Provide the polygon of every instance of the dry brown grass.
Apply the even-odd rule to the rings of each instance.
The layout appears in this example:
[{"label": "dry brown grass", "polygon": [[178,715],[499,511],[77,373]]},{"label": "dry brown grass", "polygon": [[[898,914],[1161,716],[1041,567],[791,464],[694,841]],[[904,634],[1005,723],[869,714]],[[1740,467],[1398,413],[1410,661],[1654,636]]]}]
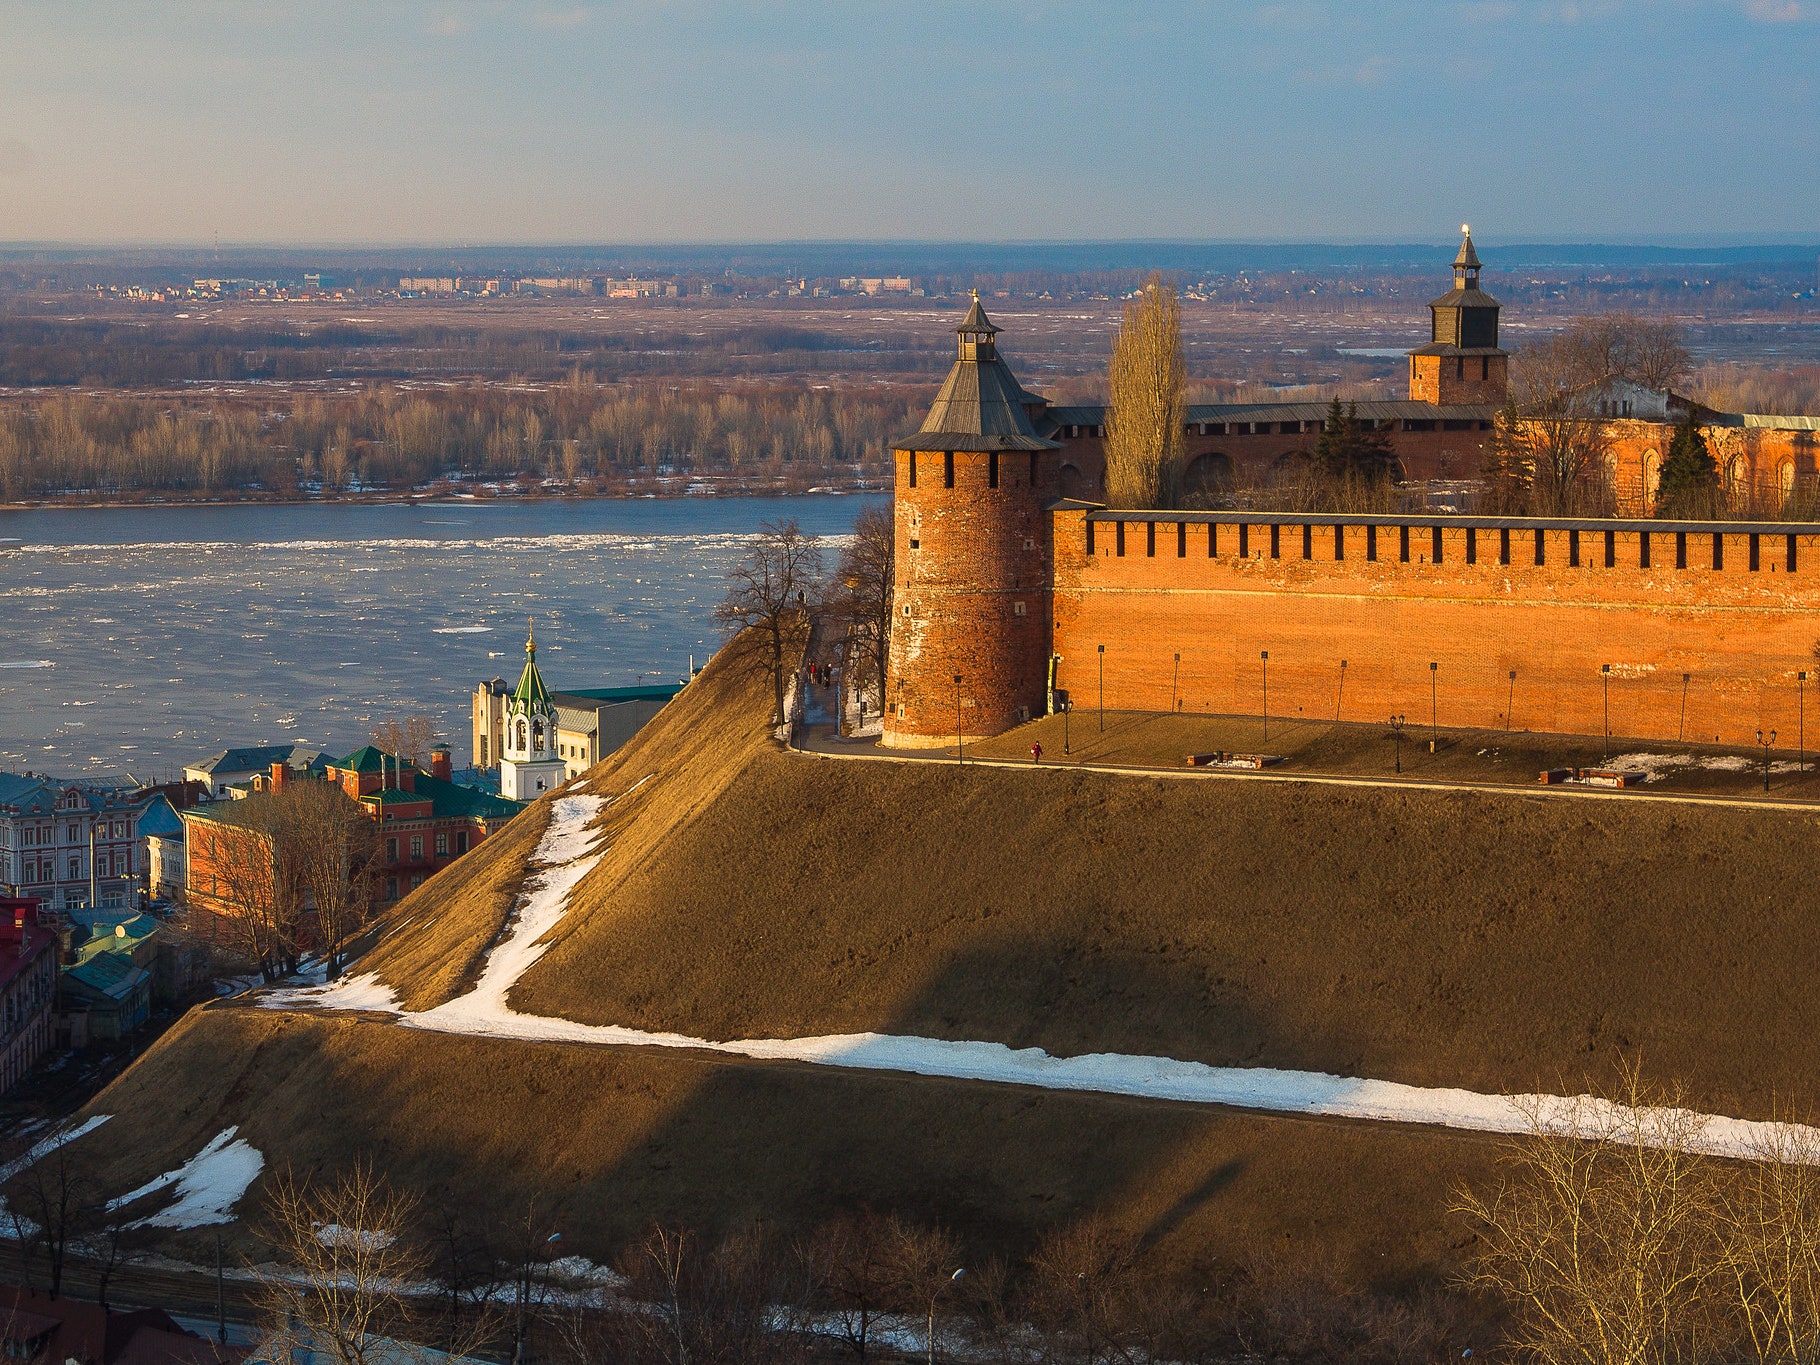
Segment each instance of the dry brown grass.
[{"label": "dry brown grass", "polygon": [[[759,1219],[785,1233],[803,1232],[837,1212],[865,1207],[954,1228],[972,1256],[1027,1253],[1046,1230],[1100,1212],[1139,1236],[1158,1266],[1215,1268],[1265,1253],[1334,1261],[1351,1277],[1385,1286],[1428,1279],[1455,1266],[1457,1233],[1443,1214],[1451,1187],[1490,1174],[1496,1150],[1490,1141],[1443,1132],[1257,1116],[1197,1107],[775,1064],[732,1063],[692,1054],[519,1043],[424,1033],[373,1022],[217,1005],[197,1012],[97,1100],[95,1111],[126,1115],[82,1140],[110,1186],[129,1187],[192,1154],[230,1122],[279,1169],[324,1179],[368,1157],[395,1186],[423,1195],[428,1211],[453,1200],[475,1219],[506,1225],[536,1196],[571,1252],[605,1260],[658,1220],[713,1235]],[[177,1235],[173,1249],[212,1258],[212,1231]],[[248,1232],[234,1228],[230,1246],[259,1255]]]}]

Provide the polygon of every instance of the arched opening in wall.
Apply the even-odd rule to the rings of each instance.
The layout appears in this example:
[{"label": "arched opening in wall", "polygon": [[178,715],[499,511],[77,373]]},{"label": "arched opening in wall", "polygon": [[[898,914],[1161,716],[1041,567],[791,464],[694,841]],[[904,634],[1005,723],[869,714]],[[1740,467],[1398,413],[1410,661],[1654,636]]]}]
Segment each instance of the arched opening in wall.
[{"label": "arched opening in wall", "polygon": [[1183,489],[1188,495],[1206,498],[1222,496],[1232,487],[1233,469],[1231,459],[1223,453],[1211,452],[1196,457],[1188,464],[1184,474]]},{"label": "arched opening in wall", "polygon": [[1289,452],[1275,457],[1268,466],[1267,481],[1273,484],[1294,483],[1307,477],[1311,471],[1312,463],[1309,455],[1305,452]]},{"label": "arched opening in wall", "polygon": [[544,728],[541,721],[535,721],[531,726],[532,748],[535,752],[541,753],[545,749]]},{"label": "arched opening in wall", "polygon": [[1657,499],[1660,485],[1660,460],[1657,452],[1653,449],[1645,451],[1642,460],[1642,483],[1645,506],[1653,508]]},{"label": "arched opening in wall", "polygon": [[1084,490],[1084,478],[1079,468],[1070,463],[1064,463],[1059,469],[1059,479],[1060,493],[1063,498],[1078,498]]},{"label": "arched opening in wall", "polygon": [[1733,508],[1743,508],[1750,502],[1749,471],[1742,456],[1735,456],[1727,463],[1725,471],[1725,486],[1728,500]]},{"label": "arched opening in wall", "polygon": [[526,723],[521,719],[517,724],[516,731],[516,748],[523,753],[528,747],[528,731]]},{"label": "arched opening in wall", "polygon": [[1614,449],[1608,449],[1603,456],[1603,477],[1608,495],[1615,500],[1619,488],[1620,464],[1618,452]]},{"label": "arched opening in wall", "polygon": [[1796,482],[1796,470],[1793,461],[1785,461],[1779,466],[1778,475],[1778,484],[1782,500],[1785,505],[1793,500]]}]

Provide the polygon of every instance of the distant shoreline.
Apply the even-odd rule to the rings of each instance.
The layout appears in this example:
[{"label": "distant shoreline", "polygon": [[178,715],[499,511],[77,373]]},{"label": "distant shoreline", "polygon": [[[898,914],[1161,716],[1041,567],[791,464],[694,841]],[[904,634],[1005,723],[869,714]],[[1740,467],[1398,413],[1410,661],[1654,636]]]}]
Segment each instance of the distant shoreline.
[{"label": "distant shoreline", "polygon": [[869,495],[884,496],[891,490],[866,479],[836,480],[807,487],[749,485],[704,487],[701,479],[658,479],[651,483],[579,490],[513,490],[494,487],[484,492],[470,492],[454,487],[425,490],[377,490],[339,493],[331,496],[268,495],[252,490],[236,494],[189,497],[80,494],[0,503],[0,513],[47,510],[85,510],[146,508],[165,510],[190,507],[331,506],[448,504],[471,505],[549,502],[622,501]]}]

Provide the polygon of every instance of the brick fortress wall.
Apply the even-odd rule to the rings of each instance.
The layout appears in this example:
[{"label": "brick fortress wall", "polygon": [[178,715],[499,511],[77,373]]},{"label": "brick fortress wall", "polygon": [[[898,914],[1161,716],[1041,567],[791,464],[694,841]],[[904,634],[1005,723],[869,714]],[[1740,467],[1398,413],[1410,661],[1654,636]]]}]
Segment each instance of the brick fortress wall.
[{"label": "brick fortress wall", "polygon": [[940,453],[895,451],[895,549],[897,569],[891,649],[892,684],[883,742],[892,747],[933,747],[954,742],[958,723],[970,739],[1000,733],[1044,711],[1049,640],[1052,518],[1043,509],[1057,497],[1056,452]]},{"label": "brick fortress wall", "polygon": [[1270,714],[1289,718],[1380,721],[1394,713],[1428,724],[1432,678],[1439,725],[1600,734],[1604,724],[1602,666],[1609,663],[1611,732],[1636,738],[1748,743],[1758,728],[1797,735],[1797,669],[1811,668],[1820,626],[1820,529],[1752,525],[1466,519],[1320,518],[1212,513],[1095,513],[1065,508],[1053,512],[1056,567],[1053,649],[1063,657],[1057,681],[1082,711],[1098,704],[1098,646],[1104,644],[1105,705],[1111,709],[1169,710],[1175,652],[1181,652],[1179,695],[1183,711],[1256,715],[1262,706],[1267,652]]}]

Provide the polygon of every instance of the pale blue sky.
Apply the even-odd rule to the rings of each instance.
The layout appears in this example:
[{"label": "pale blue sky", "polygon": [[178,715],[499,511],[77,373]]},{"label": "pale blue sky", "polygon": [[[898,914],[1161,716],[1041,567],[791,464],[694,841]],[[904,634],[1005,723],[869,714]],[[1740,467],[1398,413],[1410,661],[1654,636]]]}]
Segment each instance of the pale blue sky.
[{"label": "pale blue sky", "polygon": [[741,241],[805,238],[1442,240],[1464,220],[1492,239],[1570,240],[1760,233],[1812,235],[1820,228],[1820,0],[1284,0],[1280,3],[742,3],[269,0],[0,0],[0,241],[518,242]]}]

